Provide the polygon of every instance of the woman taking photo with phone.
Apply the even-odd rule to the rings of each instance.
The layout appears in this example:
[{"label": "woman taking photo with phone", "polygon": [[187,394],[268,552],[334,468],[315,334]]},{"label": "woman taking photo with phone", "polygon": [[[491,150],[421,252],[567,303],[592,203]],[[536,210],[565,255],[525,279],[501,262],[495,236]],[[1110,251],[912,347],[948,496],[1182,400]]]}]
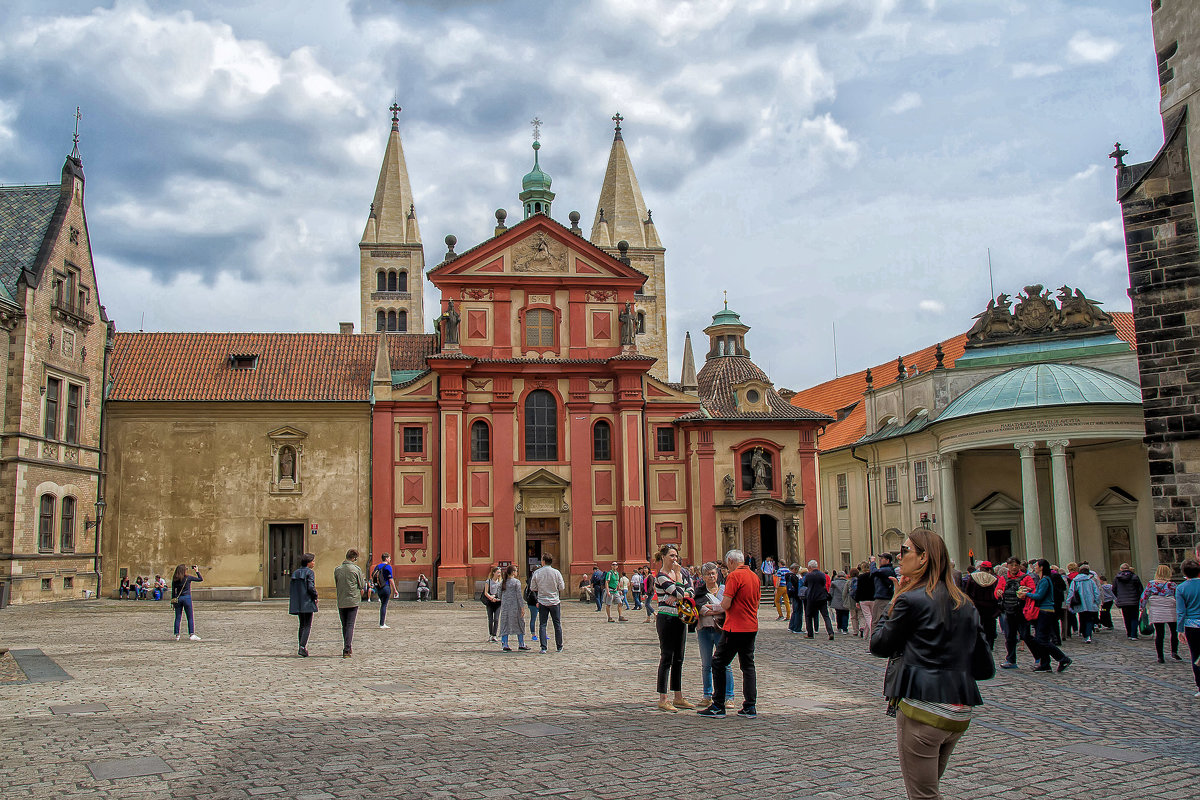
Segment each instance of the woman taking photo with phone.
[{"label": "woman taking photo with phone", "polygon": [[889,659],[883,692],[889,701],[889,714],[896,715],[901,772],[909,799],[939,798],[939,783],[954,747],[969,725],[973,707],[983,703],[976,681],[992,678],[995,669],[976,608],[953,581],[950,561],[943,539],[931,531],[921,528],[912,531],[901,547],[898,565],[899,578],[891,578],[895,593],[876,623],[869,646],[872,654]]},{"label": "woman taking photo with phone", "polygon": [[172,603],[175,610],[174,633],[176,642],[180,637],[180,631],[181,615],[186,614],[189,639],[193,641],[200,641],[201,637],[195,634],[191,588],[191,583],[204,581],[196,565],[192,565],[193,575],[188,575],[184,565],[180,564],[175,569],[172,582]]}]

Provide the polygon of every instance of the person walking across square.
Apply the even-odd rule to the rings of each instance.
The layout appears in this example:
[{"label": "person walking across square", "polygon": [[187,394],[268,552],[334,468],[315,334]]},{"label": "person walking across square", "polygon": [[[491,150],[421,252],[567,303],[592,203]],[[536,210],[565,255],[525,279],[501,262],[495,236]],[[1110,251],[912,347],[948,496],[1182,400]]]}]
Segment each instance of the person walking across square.
[{"label": "person walking across square", "polygon": [[391,564],[390,554],[386,552],[382,554],[380,563],[376,565],[372,572],[372,582],[375,587],[380,602],[379,629],[385,629],[391,628],[386,623],[386,616],[389,600],[395,594],[397,589]]},{"label": "person walking across square", "polygon": [[311,566],[315,563],[315,556],[311,553],[304,553],[301,558],[300,567],[293,571],[290,582],[289,613],[298,617],[298,656],[308,657],[307,645],[311,630],[313,616],[318,610],[318,596],[315,586],[315,574]]},{"label": "person walking across square", "polygon": [[545,654],[547,650],[547,619],[553,620],[556,648],[559,653],[563,651],[563,632],[561,620],[561,593],[565,588],[565,583],[561,572],[552,566],[554,557],[549,553],[544,553],[541,558],[542,566],[534,572],[530,579],[530,587],[536,592],[539,627],[540,654]]},{"label": "person walking across square", "polygon": [[726,668],[737,655],[742,673],[743,705],[737,715],[751,718],[756,717],[757,689],[754,648],[758,625],[758,611],[761,600],[761,586],[755,574],[745,565],[743,552],[735,549],[727,552],[725,562],[730,571],[725,584],[721,607],[726,613],[723,632],[712,658],[713,695],[711,706],[696,712],[703,717],[725,718]]},{"label": "person walking across square", "polygon": [[357,549],[351,548],[346,553],[345,560],[334,571],[334,580],[343,639],[343,658],[351,658],[355,623],[362,596],[366,587],[366,581],[362,571],[356,563],[359,556]]}]

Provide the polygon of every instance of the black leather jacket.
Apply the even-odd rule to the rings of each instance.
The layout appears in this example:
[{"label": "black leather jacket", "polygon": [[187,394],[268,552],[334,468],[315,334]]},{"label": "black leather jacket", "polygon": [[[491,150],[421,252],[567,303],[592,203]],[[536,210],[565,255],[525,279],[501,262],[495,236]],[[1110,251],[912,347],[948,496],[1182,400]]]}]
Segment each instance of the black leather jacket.
[{"label": "black leather jacket", "polygon": [[931,597],[925,590],[917,589],[900,594],[892,607],[875,626],[870,645],[872,654],[886,658],[902,655],[901,663],[889,669],[883,693],[890,698],[909,698],[929,702],[980,705],[983,701],[972,673],[972,659],[979,644],[987,650],[977,610],[969,600],[955,610],[944,585],[939,585]]}]

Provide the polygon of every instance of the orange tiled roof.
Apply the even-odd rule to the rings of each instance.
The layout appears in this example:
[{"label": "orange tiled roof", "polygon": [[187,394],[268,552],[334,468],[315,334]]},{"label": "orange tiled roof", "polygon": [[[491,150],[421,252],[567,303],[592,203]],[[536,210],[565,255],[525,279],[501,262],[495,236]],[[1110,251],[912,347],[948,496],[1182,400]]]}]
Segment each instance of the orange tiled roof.
[{"label": "orange tiled roof", "polygon": [[[110,363],[110,401],[304,401],[363,402],[369,401],[378,334],[266,333],[117,333]],[[393,370],[426,369],[425,358],[433,352],[434,336],[422,334],[389,334],[389,355]],[[257,356],[255,368],[235,368],[231,363],[231,355]]]},{"label": "orange tiled roof", "polygon": [[[866,432],[866,419],[863,395],[866,389],[866,369],[835,379],[796,393],[789,401],[794,405],[834,416],[836,421],[828,425],[818,439],[819,451],[825,452],[847,446],[859,440]],[[903,356],[906,367],[916,366],[921,373],[934,369],[936,365],[936,344]],[[1128,312],[1110,312],[1119,338],[1135,347],[1136,341],[1132,314]],[[965,351],[966,333],[941,342],[944,354],[943,365],[949,369]],[[895,359],[871,368],[874,386],[877,389],[893,384],[898,376]],[[840,420],[838,411],[844,411]]]}]

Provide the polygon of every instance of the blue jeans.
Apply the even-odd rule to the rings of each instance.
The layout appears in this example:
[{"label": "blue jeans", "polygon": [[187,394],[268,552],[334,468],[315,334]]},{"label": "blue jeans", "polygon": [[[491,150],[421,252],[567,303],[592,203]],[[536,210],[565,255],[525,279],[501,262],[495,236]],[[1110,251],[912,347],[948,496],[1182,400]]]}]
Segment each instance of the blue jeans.
[{"label": "blue jeans", "polygon": [[[499,637],[503,647],[507,648],[509,645],[509,634],[504,634]],[[524,635],[523,632],[516,634],[519,647],[525,647]]]},{"label": "blue jeans", "polygon": [[378,594],[380,602],[380,607],[379,622],[380,626],[384,625],[385,623],[387,608],[391,595],[391,590],[390,585],[379,590],[378,589]]},{"label": "blue jeans", "polygon": [[790,631],[796,633],[800,633],[804,631],[805,601],[798,599],[794,599],[792,615],[788,626]]},{"label": "blue jeans", "polygon": [[536,628],[538,617],[538,605],[530,605],[527,606],[529,614],[529,632],[534,641],[538,640]]},{"label": "blue jeans", "polygon": [[[704,689],[703,693],[705,697],[711,697],[713,690],[713,678],[711,666],[713,651],[723,632],[714,626],[709,628],[698,628],[697,633],[699,645]],[[726,700],[731,700],[734,696],[734,683],[731,665],[726,667]]]},{"label": "blue jeans", "polygon": [[179,602],[175,605],[174,634],[179,636],[180,630],[181,616],[186,612],[187,623],[189,636],[195,633],[194,625],[192,599],[190,593],[177,598]]},{"label": "blue jeans", "polygon": [[561,619],[561,606],[557,604],[551,605],[546,605],[538,603],[540,645],[544,652],[547,648],[547,618],[552,619],[555,636],[556,649],[561,650],[563,646],[563,639]]}]

